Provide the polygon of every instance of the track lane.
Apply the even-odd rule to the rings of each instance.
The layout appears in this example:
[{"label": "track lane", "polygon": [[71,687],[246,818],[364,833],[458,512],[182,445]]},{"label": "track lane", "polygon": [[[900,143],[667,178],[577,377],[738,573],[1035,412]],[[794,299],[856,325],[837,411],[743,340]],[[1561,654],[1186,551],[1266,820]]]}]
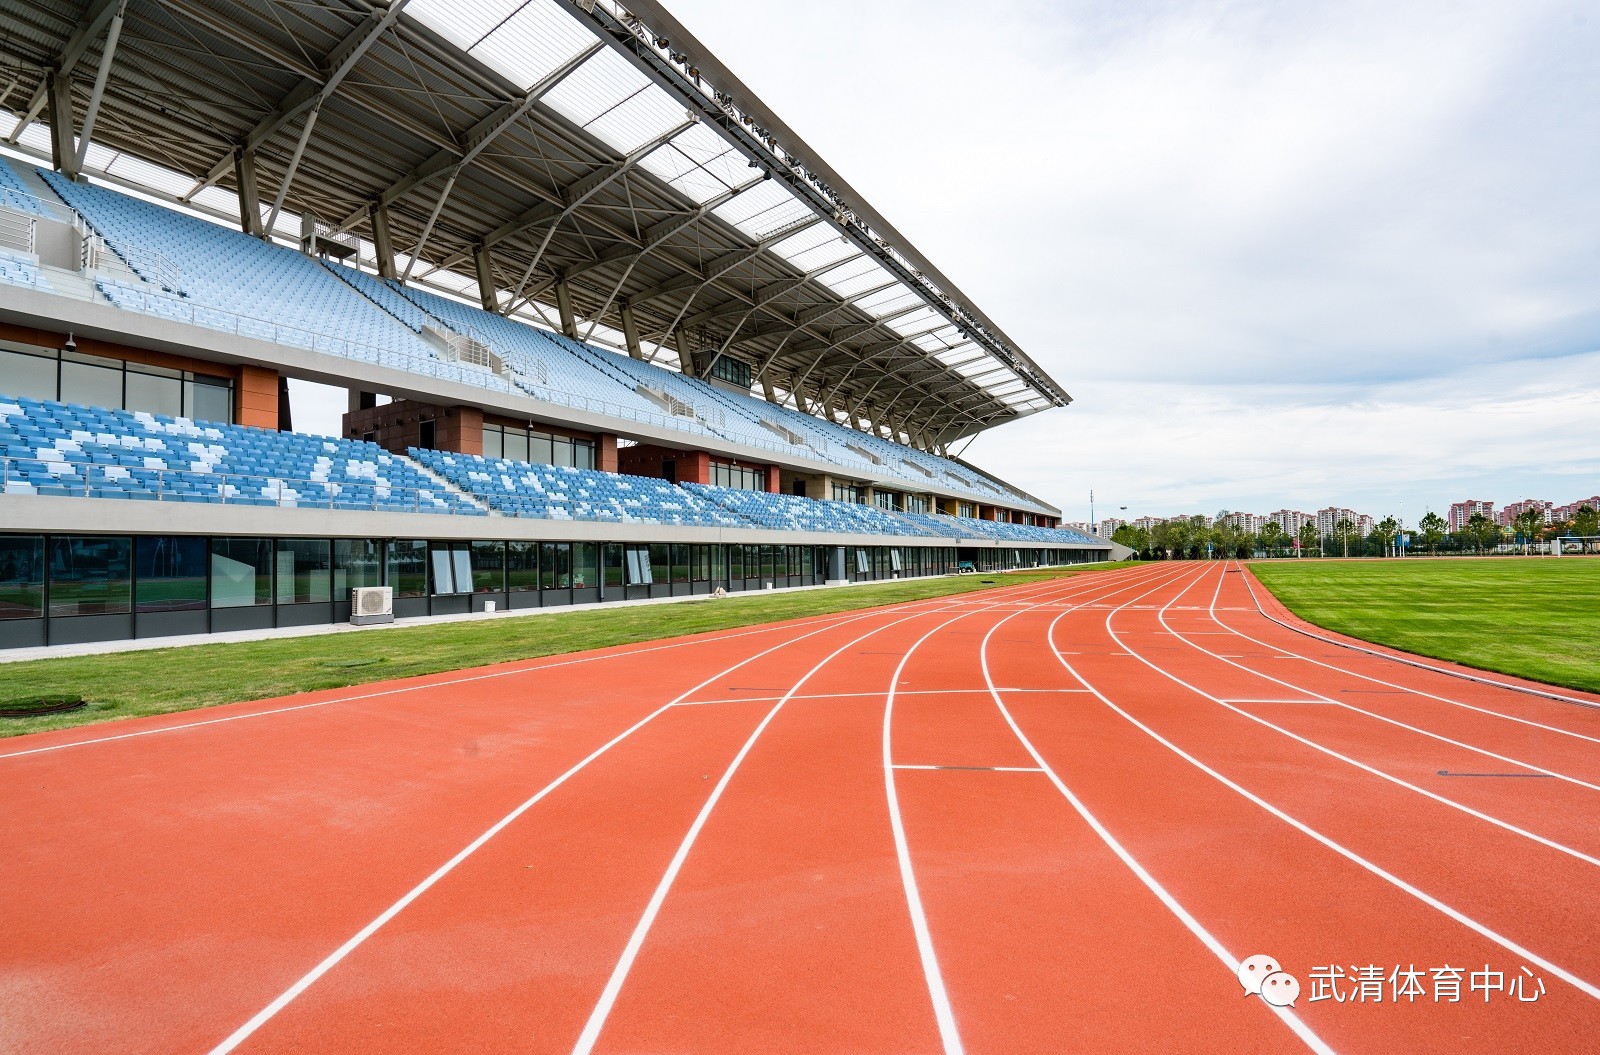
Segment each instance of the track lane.
[{"label": "track lane", "polygon": [[[243,709],[262,720],[192,723],[176,734],[102,740],[81,750],[31,752],[0,760],[0,784],[11,808],[0,816],[0,844],[15,848],[0,909],[10,987],[29,996],[11,1002],[3,1026],[24,1048],[60,1050],[204,1050],[330,949],[329,934],[348,935],[527,795],[530,783],[551,780],[693,681],[657,661],[660,655],[683,655],[720,666],[748,657],[752,641],[779,642],[811,631],[799,624],[774,634],[727,636],[682,649],[651,650],[596,678],[593,664],[572,661],[492,668],[485,676],[433,677],[361,693],[358,700],[327,693],[336,706]],[[179,715],[118,724],[165,731]],[[649,697],[638,685],[660,686],[668,695]],[[46,733],[51,746],[77,742]]]},{"label": "track lane", "polygon": [[[875,698],[841,694],[881,684],[905,650],[932,627],[967,624],[1001,602],[975,598],[942,611],[886,626],[825,657],[779,700],[736,768],[729,768],[722,797],[708,800],[704,826],[685,841],[681,870],[664,878],[656,914],[642,921],[634,958],[624,958],[574,1051],[683,1053],[935,1050],[940,1041],[893,861],[878,785]],[[1038,591],[1041,597],[1082,590],[1075,582]]]},{"label": "track lane", "polygon": [[[1542,972],[1550,991],[1539,1004],[1360,1006],[1303,1002],[1300,1012],[1307,1024],[1339,1051],[1432,1051],[1440,1030],[1448,1030],[1455,1051],[1578,1050],[1599,1021],[1594,998],[1551,976],[1563,969],[1468,917],[1439,898],[1378,866],[1195,756],[1131,712],[1184,731],[1211,705],[1178,690],[1158,672],[1106,646],[1111,612],[1064,616],[1057,626],[1063,656],[1061,662],[1095,689],[1101,707],[1064,714],[1025,699],[1007,703],[1031,742],[1134,856],[1227,948],[1272,953],[1305,984],[1311,967],[1326,964],[1494,964],[1516,971],[1519,957]],[[1262,772],[1324,799],[1317,826],[1342,809],[1350,829],[1365,829],[1379,843],[1391,817],[1316,767],[1273,766]],[[1591,909],[1578,902],[1558,909],[1556,923],[1586,934]],[[1152,798],[1141,803],[1128,792],[1129,773],[1152,786]],[[1516,895],[1527,874],[1500,883],[1499,896]],[[1444,839],[1431,838],[1428,846],[1447,849]],[[1407,838],[1403,831],[1390,834],[1390,843]]]},{"label": "track lane", "polygon": [[[1037,663],[1044,629],[1062,608],[1015,612],[984,635],[941,647],[937,639],[913,656],[901,680],[908,686],[978,682],[993,690],[983,696],[903,697],[896,704],[893,732],[898,759],[902,742],[963,760],[963,768],[895,771],[911,852],[962,1040],[969,1052],[1148,1051],[1244,1052],[1304,1049],[1260,1001],[1242,1002],[1233,975],[1102,839],[1089,820],[1074,813],[996,707],[997,700],[1027,699],[1035,707],[1068,714],[1093,700],[1081,683],[1061,669]],[[1127,581],[1099,595],[1101,601],[1141,586]],[[974,769],[976,744],[996,769]]]}]

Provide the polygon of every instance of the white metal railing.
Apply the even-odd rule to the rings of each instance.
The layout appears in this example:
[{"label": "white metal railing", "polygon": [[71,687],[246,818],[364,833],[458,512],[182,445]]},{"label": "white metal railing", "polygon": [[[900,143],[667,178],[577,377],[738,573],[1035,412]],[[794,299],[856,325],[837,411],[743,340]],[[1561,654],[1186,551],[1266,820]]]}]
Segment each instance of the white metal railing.
[{"label": "white metal railing", "polygon": [[[466,501],[445,487],[426,489],[386,485],[380,493],[376,485],[357,485],[347,481],[321,481],[236,473],[208,473],[189,470],[152,470],[78,462],[79,473],[69,477],[53,476],[47,481],[21,471],[15,458],[0,459],[0,494],[38,494],[163,501],[201,501],[220,504],[260,506],[263,500],[280,507],[478,515]],[[117,486],[119,481],[134,479],[141,486],[131,493]],[[134,473],[155,474],[155,480],[134,478]],[[455,497],[460,506],[452,508],[446,496]],[[33,491],[13,490],[13,485],[25,485]],[[122,469],[123,475],[110,476],[111,469]],[[446,505],[435,505],[433,498],[445,499]],[[94,492],[117,491],[113,496]]]},{"label": "white metal railing", "polygon": [[81,217],[73,210],[59,202],[41,198],[26,192],[3,186],[0,190],[0,206],[5,206],[21,212],[43,217],[59,222],[76,225],[81,222]]},{"label": "white metal railing", "polygon": [[0,207],[0,245],[24,253],[32,255],[36,254],[36,218],[32,215],[17,209],[6,207]]}]

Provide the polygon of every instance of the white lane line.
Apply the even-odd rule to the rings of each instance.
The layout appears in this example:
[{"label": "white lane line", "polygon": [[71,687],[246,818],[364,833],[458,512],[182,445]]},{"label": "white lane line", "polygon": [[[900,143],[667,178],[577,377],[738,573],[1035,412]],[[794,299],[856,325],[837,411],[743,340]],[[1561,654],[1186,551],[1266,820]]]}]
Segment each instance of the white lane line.
[{"label": "white lane line", "polygon": [[[791,696],[833,660],[875,634],[928,613],[913,613],[891,621],[853,639],[831,652],[794,683],[790,691],[771,708],[752,732],[723,773],[685,835],[646,906],[573,1048],[573,1055],[589,1055],[593,1050],[645,940],[690,852],[727,787],[749,753]],[[964,618],[969,612],[952,617],[942,625]]]},{"label": "white lane line", "polygon": [[[1303,654],[1290,653],[1296,658],[1317,666],[1391,689],[1400,694],[1421,697],[1528,726],[1590,742],[1600,744],[1600,737],[1595,737],[1442,696],[1420,689],[1405,686],[1325,662]],[[1474,678],[1392,656],[1385,653],[1345,644],[1312,634],[1278,620],[1260,607],[1252,611],[1293,632],[1300,633],[1318,640],[1425,670],[1462,677],[1485,684],[1542,697],[1549,696],[1563,702],[1584,703],[1588,706],[1598,706],[1592,703],[1505,685],[1491,680]],[[1228,623],[1218,620],[1219,625],[1227,627],[1230,632],[1268,647],[1278,647],[1262,641],[1232,627]],[[1247,583],[1253,594],[1253,586]]]},{"label": "white lane line", "polygon": [[[1464,742],[1348,703],[1342,700],[1319,693],[1302,685],[1294,684],[1232,662],[1232,666],[1299,692],[1315,695],[1319,702],[1327,703],[1442,743],[1518,767],[1534,770],[1539,774],[1560,780],[1595,791],[1600,791],[1600,785]],[[1228,657],[1213,653],[1194,642],[1186,641],[1192,648],[1226,661]],[[1230,632],[1248,640],[1255,640],[1242,632],[1230,628]],[[1184,640],[1186,635],[1175,631],[1175,635]],[[1220,620],[1216,620],[1219,626],[1229,626]],[[1218,701],[1223,702],[1244,702],[1240,701]]]},{"label": "white lane line", "polygon": [[[1448,905],[1288,814],[1222,774],[1179,747],[1114,703],[1096,688],[1095,694],[1113,711],[1184,760],[1259,807],[1332,851],[1505,949],[1550,972],[1591,997],[1600,999],[1599,988]],[[1076,676],[1082,677],[1058,654],[1059,661]],[[1108,614],[1106,621],[1108,631],[1113,612]]]},{"label": "white lane line", "polygon": [[[1015,736],[1078,815],[1146,887],[1235,977],[1238,973],[1239,961],[1130,854],[1057,774],[1022,730],[997,692],[992,698]],[[1292,1010],[1265,1005],[1313,1051],[1321,1055],[1334,1055],[1334,1050],[1316,1034]],[[1096,696],[1109,705],[1109,701],[1058,655],[1058,660],[1067,671],[1090,689]],[[1047,641],[1054,652],[1053,639],[1056,626],[1067,612],[1052,621],[1047,631]],[[986,679],[989,675],[986,639],[980,654]],[[1149,591],[1153,593],[1165,583]]]},{"label": "white lane line", "polygon": [[[932,941],[931,933],[917,883],[899,804],[894,772],[892,745],[892,719],[898,684],[912,655],[932,634],[954,622],[950,620],[926,634],[906,650],[891,679],[891,689],[886,698],[882,735],[882,751],[886,797],[897,859],[917,946],[945,1055],[960,1055],[964,1050]],[[985,642],[997,627],[1011,620],[1020,610],[1004,617],[984,637]],[[1112,596],[1129,588],[1118,583],[1118,588],[1099,596]],[[1135,581],[1134,586],[1150,580],[1146,577]]]},{"label": "white lane line", "polygon": [[[1324,643],[1430,672],[1523,694],[1591,708],[1600,708],[1600,701],[1569,696],[1559,693],[1501,681],[1489,677],[1432,665],[1410,656],[1399,655],[1320,635],[1282,620],[1266,611],[1254,589],[1254,582],[1248,577],[1245,582],[1255,605],[1253,609],[1218,609],[1229,611],[1245,611],[1258,614],[1289,631]],[[1457,701],[1421,690],[1404,687],[1295,653],[1297,658],[1369,681],[1485,713],[1589,740],[1600,741],[1559,727],[1549,726]]]},{"label": "white lane line", "polygon": [[[783,697],[771,696],[748,696],[686,701],[672,706],[681,707],[736,703],[772,702]],[[788,698],[794,701],[857,698],[882,699],[888,690],[877,692],[798,694]],[[899,696],[941,696],[988,695],[988,689],[934,689],[930,690],[899,690]],[[1088,693],[1088,689],[1076,688],[1044,689],[1012,688],[1002,688],[998,691],[1009,693],[1068,694]]]},{"label": "white lane line", "polygon": [[1025,773],[1040,773],[1044,771],[1036,767],[988,766],[962,765],[902,764],[896,764],[891,767],[896,770],[952,771],[1004,772]]},{"label": "white lane line", "polygon": [[[1362,762],[1277,725],[1257,715],[1240,710],[1227,701],[1208,693],[1185,681],[1146,658],[1139,655],[1141,661],[1167,678],[1200,695],[1306,746],[1448,806],[1600,868],[1599,859],[1462,804]],[[1359,713],[1458,748],[1596,791],[1600,791],[1600,786],[1513,758],[1480,748],[1360,709],[1300,685],[1296,685],[1230,661],[1228,657],[1213,652],[1177,634],[1190,647],[1206,655],[1219,659],[1249,674],[1316,697],[1316,701]],[[1113,637],[1118,637],[1117,632],[1107,626]]]},{"label": "white lane line", "polygon": [[[385,924],[535,804],[619,743],[672,707],[669,703],[658,708],[590,754],[514,809],[404,895],[308,972],[232,1034],[211,1050],[210,1055],[227,1055],[364,942]],[[831,623],[756,653],[721,671],[682,694],[681,699],[719,680],[756,659],[840,625]],[[863,613],[846,622],[878,615],[882,611]]]}]

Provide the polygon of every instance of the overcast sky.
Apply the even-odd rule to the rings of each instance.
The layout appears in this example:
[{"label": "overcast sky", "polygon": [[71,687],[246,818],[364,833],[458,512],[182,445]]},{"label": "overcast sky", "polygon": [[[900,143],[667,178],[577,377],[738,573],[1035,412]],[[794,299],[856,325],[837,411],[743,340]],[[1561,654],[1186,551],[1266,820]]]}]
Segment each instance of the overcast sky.
[{"label": "overcast sky", "polygon": [[1100,515],[1298,508],[1338,504],[1415,519],[1460,498],[1571,500],[1600,492],[1600,5],[1588,1],[1211,3],[785,0],[668,0],[671,10],[1075,397],[1073,405],[991,431],[971,447],[972,459],[1085,520],[1092,486]]}]

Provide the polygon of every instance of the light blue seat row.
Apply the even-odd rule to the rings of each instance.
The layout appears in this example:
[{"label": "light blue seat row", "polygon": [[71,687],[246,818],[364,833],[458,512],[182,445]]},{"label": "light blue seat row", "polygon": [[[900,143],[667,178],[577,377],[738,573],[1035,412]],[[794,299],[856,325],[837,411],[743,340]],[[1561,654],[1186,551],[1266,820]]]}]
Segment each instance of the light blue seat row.
[{"label": "light blue seat row", "polygon": [[513,516],[558,520],[577,520],[710,527],[751,527],[747,520],[664,480],[574,468],[412,448],[408,455],[460,489],[478,497],[498,512]]},{"label": "light blue seat row", "polygon": [[6,493],[115,497],[257,505],[485,515],[486,510],[432,480],[407,461],[367,442],[296,434],[171,417],[0,395],[0,452]]},{"label": "light blue seat row", "polygon": [[908,522],[894,514],[872,506],[689,483],[682,486],[687,490],[736,513],[759,525],[777,530],[920,537],[932,537],[935,533]]},{"label": "light blue seat row", "polygon": [[0,282],[48,291],[53,288],[40,270],[37,258],[27,254],[0,247]]}]

